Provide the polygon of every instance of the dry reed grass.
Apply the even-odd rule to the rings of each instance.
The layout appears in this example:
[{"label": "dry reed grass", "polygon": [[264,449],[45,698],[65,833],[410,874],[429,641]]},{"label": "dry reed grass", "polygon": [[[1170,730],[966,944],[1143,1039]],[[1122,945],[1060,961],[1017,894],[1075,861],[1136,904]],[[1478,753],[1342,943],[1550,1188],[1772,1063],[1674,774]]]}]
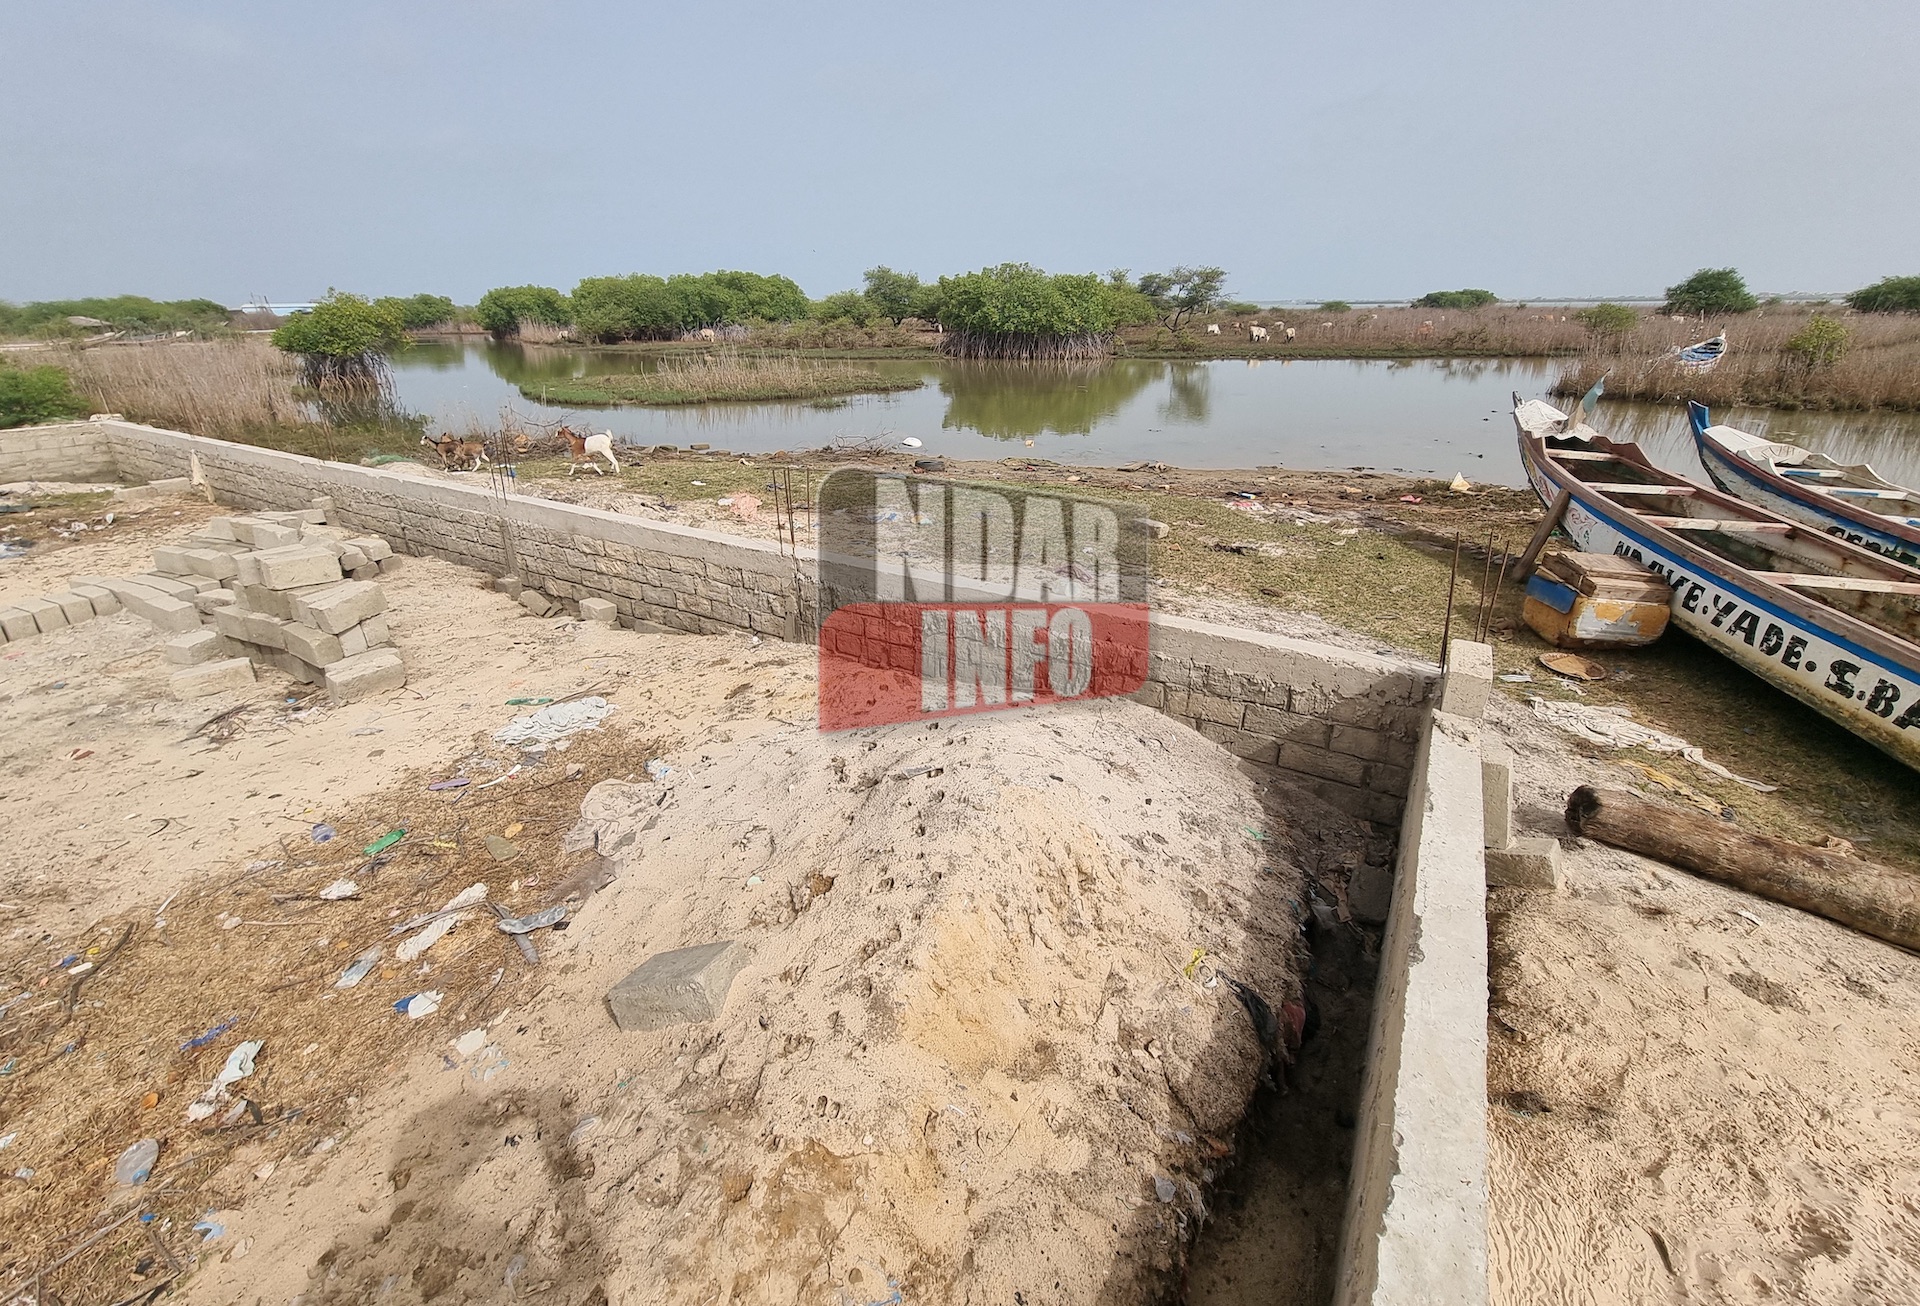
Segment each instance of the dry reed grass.
[{"label": "dry reed grass", "polygon": [[98,347],[68,352],[60,361],[69,370],[75,389],[102,410],[124,413],[130,419],[218,438],[243,438],[262,429],[303,425],[313,420],[310,411],[294,394],[299,372],[295,362],[258,336],[229,340]]},{"label": "dry reed grass", "polygon": [[[525,981],[538,975],[482,907],[429,952],[430,977],[392,959],[395,923],[436,909],[467,885],[485,881],[489,899],[518,915],[559,900],[593,868],[594,854],[565,855],[560,844],[592,783],[637,772],[659,746],[610,728],[581,734],[529,773],[485,791],[430,792],[438,774],[417,770],[348,812],[325,814],[339,834],[324,845],[311,842],[305,817],[262,834],[259,869],[208,873],[155,914],[150,908],[100,922],[83,937],[9,948],[0,965],[0,993],[30,995],[0,1018],[0,1119],[21,1136],[8,1155],[9,1172],[31,1159],[32,1176],[0,1187],[0,1301],[93,1235],[134,1211],[153,1213],[152,1223],[127,1222],[45,1277],[42,1300],[112,1302],[165,1285],[169,1275],[161,1242],[184,1263],[200,1245],[190,1226],[207,1212],[245,1201],[229,1162],[297,1164],[354,1128],[356,1108],[406,1057],[526,1001]],[[189,1124],[184,1113],[241,1041],[264,1040],[256,1072],[232,1090],[254,1108]],[[145,1136],[160,1141],[160,1157],[144,1187],[115,1189],[110,1171],[121,1150]],[[466,770],[477,782],[521,759],[515,749],[480,741]],[[354,989],[337,991],[333,982],[357,955],[379,943],[387,958]],[[392,1003],[428,987],[445,993],[438,1015],[411,1022]],[[496,862],[482,842],[515,822],[518,857]],[[344,876],[362,886],[355,899],[319,901],[317,889]],[[369,860],[362,847],[396,827],[408,832],[386,855]],[[80,983],[53,964],[71,952],[95,963]],[[227,1021],[232,1028],[197,1048],[186,1046]]]},{"label": "dry reed grass", "polygon": [[815,398],[916,388],[923,383],[919,378],[886,378],[872,371],[840,363],[809,361],[792,355],[750,356],[728,347],[700,353],[682,353],[661,357],[653,371],[627,374],[587,376],[565,381],[521,385],[522,394],[550,403],[571,404],[630,403],[672,405],[720,401],[758,401]]},{"label": "dry reed grass", "polygon": [[[1666,402],[1691,399],[1716,407],[1738,405],[1786,408],[1920,410],[1920,316],[1859,313],[1848,310],[1786,309],[1683,325],[1662,319],[1647,320],[1626,336],[1602,346],[1589,346],[1554,386],[1555,395],[1582,394],[1605,373],[1608,396]],[[1844,356],[1832,366],[1813,366],[1787,345],[1817,311],[1824,311],[1847,328],[1849,338]],[[1729,352],[1709,372],[1688,372],[1671,361],[1672,347],[1716,334],[1724,327],[1729,337]]]}]

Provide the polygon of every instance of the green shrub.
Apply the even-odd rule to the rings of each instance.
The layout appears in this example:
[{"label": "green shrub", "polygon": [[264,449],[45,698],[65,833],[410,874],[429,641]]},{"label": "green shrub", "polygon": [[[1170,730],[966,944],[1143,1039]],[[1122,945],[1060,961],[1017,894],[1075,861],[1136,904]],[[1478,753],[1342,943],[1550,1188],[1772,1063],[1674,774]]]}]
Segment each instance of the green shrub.
[{"label": "green shrub", "polygon": [[1749,290],[1738,271],[1730,267],[1721,269],[1701,269],[1682,282],[1667,289],[1664,311],[1670,314],[1696,315],[1703,316],[1749,312],[1758,307],[1758,300]]},{"label": "green shrub", "polygon": [[864,274],[864,295],[875,311],[897,325],[906,318],[919,315],[917,310],[923,286],[916,274],[897,272],[884,265],[868,269]]},{"label": "green shrub", "polygon": [[383,376],[386,355],[405,340],[402,315],[388,301],[374,302],[360,296],[332,290],[313,309],[295,314],[271,335],[273,345],[300,358],[308,384],[317,386],[333,384],[359,388],[375,385]]},{"label": "green shrub", "polygon": [[102,320],[114,329],[137,334],[181,331],[207,331],[226,327],[229,316],[226,307],[212,300],[155,301],[137,295],[40,302],[18,305],[0,302],[0,335],[68,335],[98,328],[75,328],[66,319],[75,316]]},{"label": "green shrub", "polygon": [[1348,301],[1331,300],[1320,303],[1317,311],[1327,313],[1346,313],[1352,311],[1352,306]]},{"label": "green shrub", "polygon": [[864,328],[877,317],[891,316],[880,311],[866,295],[859,291],[848,290],[833,294],[813,303],[811,313],[814,320],[822,322],[847,321]]},{"label": "green shrub", "polygon": [[1846,297],[1847,303],[1856,310],[1866,312],[1920,312],[1920,276],[1894,277],[1890,276],[1873,285],[1854,292]]},{"label": "green shrub", "polygon": [[451,298],[428,294],[417,294],[409,297],[383,297],[373,302],[397,313],[407,330],[418,330],[440,325],[453,320],[456,310]]},{"label": "green shrub", "polygon": [[570,296],[572,324],[580,338],[598,342],[673,338],[680,333],[686,313],[685,297],[662,278],[644,274],[581,279]]},{"label": "green shrub", "polygon": [[1787,342],[1785,348],[1802,359],[1809,368],[1821,368],[1830,367],[1839,362],[1845,352],[1850,334],[1845,326],[1836,320],[1823,314],[1814,314],[1803,328]]},{"label": "green shrub", "polygon": [[1596,339],[1609,340],[1617,339],[1631,332],[1639,323],[1639,313],[1629,306],[1607,302],[1582,309],[1573,314],[1574,319],[1585,327]]},{"label": "green shrub", "polygon": [[1414,301],[1413,307],[1452,310],[1471,310],[1497,303],[1498,298],[1493,292],[1483,289],[1463,289],[1459,290],[1431,292]]},{"label": "green shrub", "polygon": [[58,421],[85,416],[90,410],[88,404],[72,391],[68,374],[59,366],[45,365],[22,369],[0,362],[0,429]]},{"label": "green shrub", "polygon": [[476,308],[475,318],[482,327],[497,336],[516,335],[523,320],[556,327],[572,326],[573,320],[566,297],[553,288],[531,285],[491,289],[482,296]]}]

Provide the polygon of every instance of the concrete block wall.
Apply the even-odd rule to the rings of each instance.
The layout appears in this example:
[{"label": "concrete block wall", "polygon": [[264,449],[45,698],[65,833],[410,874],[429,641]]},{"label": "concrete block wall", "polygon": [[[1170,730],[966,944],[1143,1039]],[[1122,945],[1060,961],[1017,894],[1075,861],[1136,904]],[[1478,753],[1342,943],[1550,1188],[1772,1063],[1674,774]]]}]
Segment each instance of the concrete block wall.
[{"label": "concrete block wall", "polygon": [[34,480],[80,482],[101,482],[116,479],[117,462],[106,423],[81,422],[0,430],[0,483]]},{"label": "concrete block wall", "polygon": [[[795,558],[768,543],[492,491],[485,481],[456,483],[403,472],[333,463],[121,422],[103,422],[122,474],[139,480],[183,475],[193,454],[218,500],[251,509],[301,507],[319,495],[333,499],[332,521],[382,537],[402,552],[435,555],[499,575],[516,574],[524,584],[572,604],[589,597],[612,601],[623,624],[645,623],[693,633],[755,633],[788,640],[813,640],[823,606],[810,550]],[[1216,740],[1249,764],[1306,785],[1343,810],[1380,823],[1399,820],[1417,739],[1437,673],[1416,663],[1169,616],[1155,616],[1151,639],[1153,654],[1141,700]]]},{"label": "concrete block wall", "polygon": [[[1489,1301],[1486,1065],[1487,951],[1482,775],[1479,721],[1436,710],[1430,714],[1414,759],[1386,932],[1382,943],[1334,1300],[1337,1306],[1482,1306]],[[1474,675],[1480,660],[1461,657],[1458,643],[1450,657],[1449,679]],[[1485,686],[1453,686],[1468,702]],[[1491,659],[1483,667],[1490,686]]]}]

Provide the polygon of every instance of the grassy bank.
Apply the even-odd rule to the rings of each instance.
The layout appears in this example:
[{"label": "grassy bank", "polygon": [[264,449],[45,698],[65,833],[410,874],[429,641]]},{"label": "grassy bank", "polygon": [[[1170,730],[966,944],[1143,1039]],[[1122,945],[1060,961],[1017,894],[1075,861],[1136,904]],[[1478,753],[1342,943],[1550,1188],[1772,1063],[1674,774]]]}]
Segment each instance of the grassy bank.
[{"label": "grassy bank", "polygon": [[520,391],[526,398],[550,404],[583,405],[630,404],[675,405],[722,401],[808,400],[918,388],[923,382],[917,378],[888,378],[866,369],[807,361],[791,356],[745,355],[731,349],[723,351],[663,356],[653,371],[521,384]]},{"label": "grassy bank", "polygon": [[[1804,345],[1813,310],[1773,310],[1678,328],[1662,319],[1645,321],[1631,333],[1606,347],[1586,349],[1555,385],[1553,393],[1565,396],[1582,394],[1604,374],[1608,397],[1664,402],[1692,399],[1717,407],[1737,405],[1791,409],[1920,411],[1920,316],[1905,314],[1862,314],[1843,309],[1823,310],[1844,333],[1838,358],[1820,361]],[[1729,338],[1729,352],[1707,373],[1681,370],[1668,356],[1681,333],[1696,340],[1725,328]]]}]

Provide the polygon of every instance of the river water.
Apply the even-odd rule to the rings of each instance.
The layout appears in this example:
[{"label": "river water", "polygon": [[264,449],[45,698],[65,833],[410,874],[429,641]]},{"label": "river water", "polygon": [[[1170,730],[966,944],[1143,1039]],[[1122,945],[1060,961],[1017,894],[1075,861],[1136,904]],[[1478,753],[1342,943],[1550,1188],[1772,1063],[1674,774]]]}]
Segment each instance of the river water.
[{"label": "river water", "polygon": [[[708,443],[715,448],[758,453],[917,437],[925,453],[980,460],[1025,454],[1071,464],[1112,465],[1147,459],[1191,467],[1373,468],[1523,485],[1510,418],[1511,394],[1541,398],[1566,364],[1558,360],[1227,360],[1200,362],[1121,360],[1085,365],[962,363],[926,359],[859,361],[852,366],[922,381],[919,389],[816,403],[733,403],[664,408],[565,408],[527,399],[517,387],[583,375],[645,371],[654,364],[646,354],[475,341],[416,343],[393,360],[399,403],[455,430],[472,420],[492,425],[508,405],[524,420],[547,423],[566,417],[639,445]],[[1898,482],[1920,484],[1920,415],[1792,413],[1736,409],[1714,415],[1748,431],[1813,447],[1845,462],[1868,461]],[[1640,441],[1657,462],[1699,477],[1682,406],[1607,402],[1595,423],[1605,434]]]}]

